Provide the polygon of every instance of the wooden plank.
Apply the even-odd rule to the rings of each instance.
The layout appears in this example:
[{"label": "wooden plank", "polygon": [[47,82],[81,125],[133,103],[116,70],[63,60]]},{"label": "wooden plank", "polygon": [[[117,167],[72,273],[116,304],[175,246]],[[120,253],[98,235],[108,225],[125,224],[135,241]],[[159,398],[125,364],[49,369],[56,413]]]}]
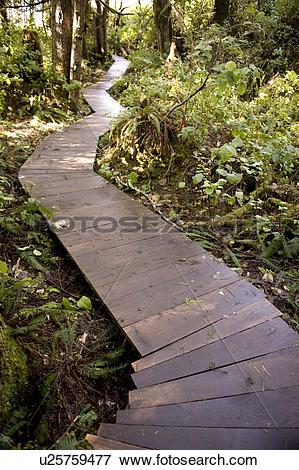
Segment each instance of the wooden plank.
[{"label": "wooden plank", "polygon": [[223,318],[226,315],[232,314],[264,297],[264,293],[243,279],[226,287],[204,295],[198,299],[198,303],[192,304],[182,303],[174,308],[168,309],[125,328],[125,332],[142,355],[148,354],[204,328]]},{"label": "wooden plank", "polygon": [[116,282],[122,275],[123,277],[147,271],[151,269],[171,263],[179,263],[181,258],[180,253],[190,257],[199,255],[202,250],[181,234],[177,232],[168,234],[156,235],[129,243],[124,243],[117,247],[118,241],[116,233],[103,234],[98,244],[94,244],[94,248],[93,252],[89,254],[81,247],[74,246],[69,248],[69,252],[86,275],[93,279],[93,282],[96,289],[101,285]]},{"label": "wooden plank", "polygon": [[79,186],[80,191],[84,191],[93,189],[104,188],[108,185],[107,181],[100,177],[95,175],[94,176],[90,176],[78,179],[73,179],[69,180],[63,179],[52,181],[48,181],[46,186],[44,181],[40,182],[32,187],[30,192],[32,196],[39,197],[44,197],[54,195],[64,194],[68,193],[77,192]]},{"label": "wooden plank", "polygon": [[50,158],[42,162],[40,159],[36,162],[30,161],[26,167],[30,170],[33,168],[36,170],[42,170],[42,171],[54,169],[58,172],[73,171],[92,170],[93,164],[92,160],[86,159],[87,160],[80,159],[73,161],[63,160],[59,161],[53,158],[51,160]]},{"label": "wooden plank", "polygon": [[76,180],[80,185],[79,181],[89,178],[101,178],[100,176],[96,175],[91,171],[79,172],[75,171],[67,172],[57,172],[49,171],[45,173],[41,170],[35,170],[29,171],[29,170],[22,173],[20,170],[19,176],[20,182],[24,185],[28,185],[28,192],[30,192],[33,185],[36,187],[40,185],[46,190],[47,190],[49,184],[53,186],[59,183],[64,182],[68,182],[74,180]]},{"label": "wooden plank", "polygon": [[236,396],[189,403],[118,411],[117,416],[117,424],[141,425],[146,426],[174,426],[224,428],[299,428],[299,386]]},{"label": "wooden plank", "polygon": [[86,438],[86,439],[93,449],[98,450],[141,450],[146,449],[143,447],[135,446],[118,441],[113,440],[104,438],[99,436],[88,434],[87,433]]},{"label": "wooden plank", "polygon": [[162,384],[156,385],[142,389],[135,390],[130,392],[130,408],[140,408],[165,405],[179,403],[184,403],[231,396],[268,390],[271,390],[299,385],[299,354],[298,347],[269,354],[255,359],[213,370]]},{"label": "wooden plank", "polygon": [[227,450],[247,450],[295,449],[299,449],[299,429],[234,429],[232,428],[228,430],[220,428],[176,427],[138,426],[103,424],[100,432],[102,437],[123,441],[131,444],[140,446],[145,445],[152,449],[171,450],[212,450],[216,449]]},{"label": "wooden plank", "polygon": [[[185,259],[183,263],[171,263],[146,271],[146,272],[120,278],[117,282],[117,288],[114,294],[110,296],[110,300],[125,298],[129,295],[150,287],[154,287],[167,281],[175,281],[178,286],[188,286],[186,294],[187,297],[193,293],[190,290],[196,289],[196,294],[199,295],[199,289],[202,294],[223,287],[240,279],[238,274],[211,256],[205,255],[200,255],[189,259]],[[110,284],[106,285],[109,289]],[[173,293],[175,296],[175,289]]]},{"label": "wooden plank", "polygon": [[122,192],[118,190],[112,185],[108,183],[104,187],[96,189],[86,190],[81,192],[77,186],[77,191],[69,193],[42,197],[38,198],[43,205],[57,212],[66,211],[72,208],[94,206],[122,200],[126,196]]},{"label": "wooden plank", "polygon": [[[85,255],[98,250],[100,243],[99,235],[109,233],[113,235],[114,232],[118,232],[123,235],[123,239],[127,234],[132,238],[128,241],[134,241],[134,234],[139,237],[139,231],[151,236],[164,233],[178,233],[176,229],[164,221],[158,216],[149,211],[134,200],[122,192],[122,197],[113,201],[98,201],[95,205],[79,207],[75,207],[68,210],[57,211],[55,215],[55,221],[57,217],[66,218],[70,218],[85,221],[79,225],[78,224],[71,230],[56,232],[66,234],[64,241],[68,246],[81,245],[85,244],[85,246],[80,246],[80,252]],[[82,241],[78,242],[77,234],[74,235],[75,240],[73,240],[72,231],[78,231],[82,232]],[[97,228],[108,224],[111,226],[111,230],[97,230]],[[92,231],[88,232],[92,227]],[[84,239],[86,234],[86,240]]]},{"label": "wooden plank", "polygon": [[[244,308],[239,311],[229,315],[225,315],[225,317],[198,331],[164,347],[155,352],[140,359],[132,364],[133,368],[137,372],[153,366],[206,345],[253,327],[268,320],[282,315],[282,313],[269,302],[265,299],[262,299]],[[161,336],[156,337],[160,343],[157,344],[156,347],[161,344]],[[164,335],[162,339],[165,343]]]},{"label": "wooden plank", "polygon": [[214,369],[278,351],[291,347],[299,343],[298,334],[293,330],[279,317],[256,326],[252,328],[199,348],[187,353],[136,373],[132,375],[136,387],[141,388],[173,380]]}]

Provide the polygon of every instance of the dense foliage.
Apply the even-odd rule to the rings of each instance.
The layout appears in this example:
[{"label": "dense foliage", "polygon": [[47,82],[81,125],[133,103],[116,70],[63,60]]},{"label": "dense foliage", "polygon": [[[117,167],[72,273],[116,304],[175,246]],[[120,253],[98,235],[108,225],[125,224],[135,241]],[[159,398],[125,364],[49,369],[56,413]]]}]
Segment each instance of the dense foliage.
[{"label": "dense foliage", "polygon": [[268,5],[270,10],[260,11],[251,3],[246,8],[235,11],[234,19],[223,26],[206,24],[204,19],[196,26],[192,8],[182,16],[185,38],[192,38],[170,65],[155,50],[154,45],[145,39],[131,54],[131,73],[117,82],[114,91],[128,110],[115,122],[108,140],[102,139],[99,161],[100,171],[105,177],[113,179],[123,188],[133,189],[155,208],[162,209],[165,215],[183,227],[205,247],[212,250],[265,289],[268,294],[291,318],[290,322],[298,323],[299,278],[296,263],[299,252],[299,193],[298,189],[299,149],[298,115],[299,93],[298,58],[295,54],[296,33],[292,17],[280,15],[278,5]]}]

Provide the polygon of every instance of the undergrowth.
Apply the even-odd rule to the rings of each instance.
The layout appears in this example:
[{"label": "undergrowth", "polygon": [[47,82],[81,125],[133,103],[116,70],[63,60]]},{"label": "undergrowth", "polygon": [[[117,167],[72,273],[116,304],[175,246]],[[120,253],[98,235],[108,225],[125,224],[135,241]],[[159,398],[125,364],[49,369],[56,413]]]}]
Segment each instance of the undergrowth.
[{"label": "undergrowth", "polygon": [[1,125],[0,196],[0,359],[1,366],[0,389],[2,401],[0,420],[0,449],[66,449],[83,448],[87,446],[84,437],[87,432],[96,432],[100,422],[113,420],[118,407],[126,405],[127,388],[129,384],[127,367],[129,363],[128,348],[124,349],[124,340],[108,317],[102,304],[95,298],[70,261],[51,239],[42,215],[46,210],[33,198],[28,198],[21,190],[17,178],[18,169],[39,142],[54,126],[33,119],[16,123],[6,122]]},{"label": "undergrowth", "polygon": [[109,134],[100,141],[98,164],[100,174],[118,184],[121,188],[135,191],[145,202],[152,201],[152,205],[188,232],[191,237],[226,261],[265,290],[268,295],[286,314],[293,325],[299,326],[299,276],[297,263],[299,251],[299,131],[298,116],[299,93],[299,78],[295,70],[284,70],[288,64],[275,62],[263,69],[259,54],[255,63],[248,51],[248,40],[241,36],[231,35],[226,28],[212,25],[183,60],[177,59],[169,69],[154,51],[136,51],[131,56],[131,73],[116,82],[113,92],[127,109],[115,122]]}]

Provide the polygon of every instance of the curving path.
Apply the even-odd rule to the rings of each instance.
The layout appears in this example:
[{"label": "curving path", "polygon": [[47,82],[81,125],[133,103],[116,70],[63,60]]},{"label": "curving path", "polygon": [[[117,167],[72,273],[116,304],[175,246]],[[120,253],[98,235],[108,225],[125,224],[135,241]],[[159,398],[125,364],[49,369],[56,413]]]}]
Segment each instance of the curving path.
[{"label": "curving path", "polygon": [[109,129],[111,118],[120,113],[121,107],[107,92],[113,80],[126,72],[129,62],[116,56],[115,61],[101,82],[84,90],[84,95],[94,113],[62,131],[52,134],[40,145],[20,170],[19,177],[23,186],[55,214],[48,222],[63,245],[131,342],[140,353],[140,360],[133,364],[136,389],[130,392],[128,409],[118,412],[116,424],[102,424],[97,437],[89,435],[88,439],[96,449],[299,449],[299,336],[281,319],[281,312],[266,300],[262,292],[150,211],[95,173],[93,169],[98,138]]}]

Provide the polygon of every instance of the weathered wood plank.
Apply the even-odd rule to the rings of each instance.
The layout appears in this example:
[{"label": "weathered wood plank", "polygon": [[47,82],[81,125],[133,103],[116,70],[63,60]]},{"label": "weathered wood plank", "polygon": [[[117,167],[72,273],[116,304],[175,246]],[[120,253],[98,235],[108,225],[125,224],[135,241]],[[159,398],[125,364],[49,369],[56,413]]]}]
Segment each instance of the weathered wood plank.
[{"label": "weathered wood plank", "polygon": [[101,436],[112,439],[119,440],[135,445],[141,446],[146,444],[150,449],[173,450],[206,450],[215,449],[230,450],[235,449],[242,450],[251,449],[249,450],[294,449],[299,449],[299,429],[232,429],[227,430],[222,428],[173,427],[114,425],[108,424],[102,424],[100,432]]},{"label": "weathered wood plank", "polygon": [[117,423],[120,424],[162,426],[174,426],[224,428],[290,428],[299,428],[299,400],[298,402],[299,387],[293,387],[247,394],[225,398],[221,398],[189,403],[136,409],[130,409],[118,411],[117,416]]},{"label": "weathered wood plank", "polygon": [[96,450],[141,450],[145,449],[144,447],[140,447],[109,439],[94,435],[87,434],[86,439],[91,446]]},{"label": "weathered wood plank", "polygon": [[63,178],[59,180],[55,177],[55,181],[48,181],[46,186],[44,181],[40,182],[32,187],[30,192],[33,196],[38,197],[54,196],[57,195],[70,193],[77,192],[79,187],[81,192],[82,191],[90,190],[94,189],[103,188],[107,186],[107,181],[99,176],[93,176],[83,177],[79,179],[74,179],[68,180]]},{"label": "weathered wood plank", "polygon": [[[145,233],[145,237],[168,233],[177,233],[177,230],[157,216],[139,204],[123,192],[121,198],[113,201],[99,200],[95,205],[79,207],[75,207],[70,209],[56,212],[55,217],[70,218],[83,221],[81,225],[77,225],[71,230],[57,232],[59,235],[61,232],[64,238],[64,242],[67,247],[86,244],[86,246],[77,247],[84,256],[101,248],[101,240],[98,236],[109,233],[112,237],[114,233],[120,233],[124,239],[128,234],[128,242],[134,241],[134,234],[138,240]],[[80,231],[84,239],[88,235],[88,242],[83,239],[80,243],[77,240],[77,235],[74,235],[75,241],[72,238],[72,231]],[[110,229],[100,230],[96,230],[103,225],[110,225]],[[111,187],[109,183],[106,187]]]},{"label": "weathered wood plank", "polygon": [[[112,283],[117,281],[122,277],[130,276],[139,273],[145,272],[151,269],[171,263],[180,262],[180,253],[184,253],[185,256],[195,256],[201,253],[201,249],[187,240],[178,233],[174,233],[150,236],[145,239],[138,240],[131,243],[123,243],[119,244],[117,233],[102,234],[101,240],[94,245],[94,249],[92,253],[88,254],[84,248],[75,246],[69,248],[70,253],[80,267],[88,277],[92,278],[96,290],[100,289],[100,285]],[[179,246],[180,252],[176,251]]]},{"label": "weathered wood plank", "polygon": [[293,330],[279,317],[256,326],[252,328],[199,348],[167,361],[136,373],[132,375],[136,387],[141,388],[181,378],[221,367],[292,347],[299,344],[299,339],[297,333]]},{"label": "weathered wood plank", "polygon": [[[266,321],[282,315],[282,313],[269,302],[265,299],[262,299],[234,313],[227,315],[198,331],[172,343],[155,352],[140,359],[132,364],[133,368],[137,372],[153,366],[206,345],[210,344],[239,332],[244,331]],[[166,338],[162,335],[155,335],[153,339],[158,341],[156,347],[161,344],[161,339],[165,344]],[[174,338],[178,337],[175,334]]]},{"label": "weathered wood plank", "polygon": [[[110,296],[110,300],[115,299],[125,299],[129,294],[133,294],[144,289],[157,286],[167,281],[174,281],[173,295],[175,295],[175,289],[179,286],[184,286],[188,288],[184,300],[192,294],[192,290],[196,288],[196,294],[199,295],[199,291],[203,294],[222,287],[241,279],[237,274],[222,263],[218,262],[215,258],[204,255],[200,255],[187,259],[185,258],[183,263],[171,263],[149,270],[144,273],[140,273],[120,278],[117,282],[117,289],[115,294]],[[106,285],[109,289],[110,284]]]},{"label": "weathered wood plank", "polygon": [[72,208],[94,206],[98,204],[106,204],[110,202],[123,200],[125,196],[122,192],[118,190],[112,185],[108,183],[102,188],[86,190],[81,192],[78,187],[76,192],[74,192],[63,194],[57,194],[50,196],[40,197],[38,198],[42,204],[58,213],[62,211],[66,211]]},{"label": "weathered wood plank", "polygon": [[130,392],[130,408],[140,408],[156,406],[179,403],[184,403],[256,392],[295,386],[299,386],[299,351],[297,346],[293,348],[269,354],[255,359],[213,370],[188,377]]},{"label": "weathered wood plank", "polygon": [[174,308],[167,309],[140,321],[125,328],[125,332],[143,356],[148,354],[204,328],[223,318],[226,315],[232,314],[264,297],[263,293],[245,280],[241,280],[221,289],[215,291],[204,295],[198,299],[198,303],[192,304],[181,303]]}]

